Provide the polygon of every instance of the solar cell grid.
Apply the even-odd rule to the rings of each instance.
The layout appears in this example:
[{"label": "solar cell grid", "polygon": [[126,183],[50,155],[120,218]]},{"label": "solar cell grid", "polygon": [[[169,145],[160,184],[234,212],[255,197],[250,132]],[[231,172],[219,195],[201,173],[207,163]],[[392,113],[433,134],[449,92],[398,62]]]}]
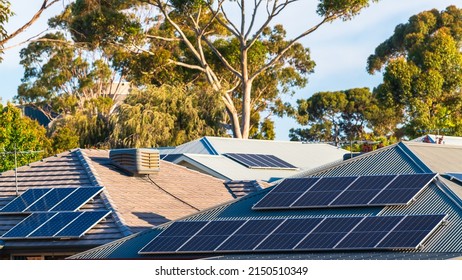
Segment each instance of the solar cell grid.
[{"label": "solar cell grid", "polygon": [[[203,230],[189,236],[184,236],[180,233],[171,232],[168,236],[163,236],[164,232],[155,238],[144,248],[139,252],[145,254],[185,252],[191,253],[198,252],[215,252],[282,251],[293,250],[306,251],[329,250],[411,249],[413,249],[425,240],[429,235],[441,222],[446,215],[424,215],[422,216],[385,216],[361,217],[324,218],[257,220],[248,220],[241,227],[239,221],[228,222],[220,221],[212,221],[206,227],[212,225],[208,231]],[[176,228],[180,232],[186,223]],[[240,225],[240,227],[232,233],[230,232]],[[218,233],[213,234],[216,229]]]},{"label": "solar cell grid", "polygon": [[318,178],[289,178],[291,179],[286,179],[280,183],[276,186],[274,188],[271,192],[273,193],[286,192],[293,192],[302,193],[306,191],[312,186],[320,179]]},{"label": "solar cell grid", "polygon": [[253,154],[231,153],[223,154],[228,157],[249,168],[265,168],[288,169],[296,169],[298,168],[285,161],[273,155],[257,154]]},{"label": "solar cell grid", "polygon": [[80,237],[86,233],[90,229],[108,215],[111,211],[87,211],[81,213],[77,218],[72,220],[71,222],[55,235],[55,237]]},{"label": "solar cell grid", "polygon": [[65,212],[61,213],[58,213],[46,222],[39,227],[33,232],[28,237],[43,237],[48,238],[53,236],[73,220],[78,217],[82,213],[76,212]]},{"label": "solar cell grid", "polygon": [[76,188],[56,188],[52,189],[39,199],[33,204],[24,210],[24,212],[44,211],[48,211],[54,206],[70,194],[76,190]]},{"label": "solar cell grid", "polygon": [[219,245],[224,241],[243,224],[246,222],[244,221],[212,221],[203,228],[198,232],[179,249],[181,251],[212,251]]},{"label": "solar cell grid", "polygon": [[17,197],[0,210],[0,212],[5,213],[19,213],[23,211],[32,204],[51,190],[51,188],[36,188],[34,189],[29,189],[27,190],[18,197]]},{"label": "solar cell grid", "polygon": [[74,211],[78,209],[86,203],[100,192],[102,191],[103,187],[79,187],[72,193],[68,196],[62,200],[52,208],[51,207],[50,211]]},{"label": "solar cell grid", "polygon": [[253,209],[276,209],[309,208],[346,207],[371,206],[402,205],[410,203],[415,196],[426,187],[437,174],[412,174],[410,175],[392,175],[370,176],[348,177],[331,177],[286,179],[272,190],[264,197],[254,205]]},{"label": "solar cell grid", "polygon": [[254,248],[268,236],[268,234],[275,230],[284,220],[279,219],[277,220],[250,220],[248,221],[223,243],[216,250],[223,251],[251,250]]},{"label": "solar cell grid", "polygon": [[29,234],[55,215],[58,213],[33,213],[20,222],[15,226],[3,235],[2,238],[26,238]]}]

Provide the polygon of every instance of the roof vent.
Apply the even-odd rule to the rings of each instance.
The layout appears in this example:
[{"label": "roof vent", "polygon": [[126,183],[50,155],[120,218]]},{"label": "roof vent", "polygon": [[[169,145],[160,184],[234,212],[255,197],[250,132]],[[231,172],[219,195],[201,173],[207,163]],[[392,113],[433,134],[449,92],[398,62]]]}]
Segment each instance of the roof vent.
[{"label": "roof vent", "polygon": [[116,150],[111,150],[109,156],[113,164],[135,176],[159,173],[160,169],[160,160],[159,151],[154,149],[118,149]]}]

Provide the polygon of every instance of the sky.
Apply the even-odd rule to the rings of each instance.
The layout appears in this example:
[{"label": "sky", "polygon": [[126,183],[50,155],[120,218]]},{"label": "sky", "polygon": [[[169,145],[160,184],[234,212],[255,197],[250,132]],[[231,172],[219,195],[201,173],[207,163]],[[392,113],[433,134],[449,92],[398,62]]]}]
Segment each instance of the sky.
[{"label": "sky", "polygon": [[[372,89],[380,83],[382,79],[381,74],[369,75],[365,70],[368,56],[372,54],[377,46],[391,36],[396,26],[401,23],[406,23],[411,16],[423,11],[433,9],[443,10],[450,5],[455,5],[462,9],[462,0],[381,0],[377,3],[373,3],[350,21],[338,21],[324,25],[317,30],[300,41],[304,46],[310,48],[311,58],[317,63],[313,74],[309,75],[308,85],[302,89],[296,89],[295,95],[291,97],[287,96],[285,100],[295,105],[297,99],[306,98],[317,92],[343,90],[360,87],[368,87]],[[17,44],[34,36],[46,30],[47,19],[61,11],[68,0],[62,0],[51,9],[45,12],[40,19],[23,34],[5,47],[16,46],[5,51],[4,60],[0,65],[0,93],[3,103],[12,99],[15,94],[24,70],[19,63],[19,52],[25,45],[17,46]],[[280,23],[284,25],[289,38],[294,37],[321,19],[315,13],[317,0],[302,0],[293,4],[276,18],[275,23]],[[16,14],[5,27],[11,32],[29,19],[40,6],[43,0],[11,0],[12,9]],[[276,140],[288,140],[289,128],[299,127],[293,119],[275,117],[276,135]]]}]

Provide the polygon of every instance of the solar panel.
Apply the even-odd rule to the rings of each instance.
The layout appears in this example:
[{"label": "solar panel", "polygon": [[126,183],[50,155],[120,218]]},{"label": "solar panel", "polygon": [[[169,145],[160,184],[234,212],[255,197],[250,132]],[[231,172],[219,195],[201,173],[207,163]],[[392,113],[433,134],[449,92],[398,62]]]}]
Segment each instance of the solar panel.
[{"label": "solar panel", "polygon": [[50,211],[74,211],[78,209],[99,193],[102,191],[103,187],[79,187],[70,195],[51,208]]},{"label": "solar panel", "polygon": [[3,235],[2,238],[25,238],[32,232],[58,213],[33,213],[20,222],[15,226]]},{"label": "solar panel", "polygon": [[73,220],[60,231],[53,236],[56,237],[63,238],[80,237],[83,235],[94,226],[107,216],[111,211],[86,211],[81,213],[77,218]]},{"label": "solar panel", "polygon": [[241,164],[249,168],[263,168],[278,169],[297,169],[297,167],[273,155],[257,154],[253,154],[231,153],[226,153],[224,155]]},{"label": "solar panel", "polygon": [[77,212],[61,212],[63,213],[58,213],[31,233],[28,237],[42,238],[46,238],[54,236],[58,232],[72,221],[83,213]]},{"label": "solar panel", "polygon": [[35,188],[33,189],[29,189],[27,190],[19,196],[3,207],[0,211],[0,213],[20,213],[23,211],[36,201],[42,197],[52,189],[50,188]]},{"label": "solar panel", "polygon": [[14,214],[23,213],[44,212],[51,211],[55,212],[64,211],[74,211],[76,210],[86,203],[103,189],[102,187],[80,187],[76,188],[35,188],[29,189],[9,203],[5,207],[0,210],[0,214]]},{"label": "solar panel", "polygon": [[140,253],[159,252],[174,252],[178,250],[183,244],[193,236],[208,223],[204,221],[184,222],[175,222],[172,224],[158,236],[155,238],[144,247],[140,251]]},{"label": "solar panel", "polygon": [[317,178],[287,179],[275,187],[264,197],[254,205],[252,209],[282,209],[305,208],[349,207],[368,206],[406,205],[415,197],[433,180],[436,174],[413,174],[409,175],[392,175],[370,176],[346,177],[327,177]]},{"label": "solar panel", "polygon": [[219,251],[230,251],[251,250],[257,246],[261,242],[273,231],[285,220],[278,219],[280,220],[249,220],[236,232],[231,236],[222,244],[215,250]]},{"label": "solar panel", "polygon": [[232,234],[240,227],[246,222],[244,221],[212,221],[207,225],[180,248],[179,251],[212,251],[222,243]]},{"label": "solar panel", "polygon": [[333,248],[339,241],[363,219],[362,217],[352,217],[350,218],[331,218],[323,220],[320,224],[297,245],[294,249],[308,249],[312,250],[325,249]]},{"label": "solar panel", "polygon": [[55,188],[53,189],[52,189],[42,197],[39,199],[34,203],[24,210],[24,212],[48,211],[52,208],[58,203],[69,195],[77,189],[75,188]]},{"label": "solar panel", "polygon": [[3,235],[1,238],[6,239],[26,239],[49,238],[77,238],[82,236],[87,231],[110,213],[110,211],[88,211],[84,212],[46,212],[32,213]]},{"label": "solar panel", "polygon": [[430,235],[442,221],[446,215],[423,215],[419,216],[407,216],[394,228],[392,232],[388,235],[378,244],[377,244],[376,248],[415,248],[424,241],[424,239]]},{"label": "solar panel", "polygon": [[297,251],[322,251],[343,250],[367,250],[414,249],[428,238],[433,231],[441,224],[446,215],[421,215],[419,216],[388,216],[354,217],[320,218],[231,221],[191,222],[177,222],[156,237],[138,253],[144,254],[236,252],[246,252]]},{"label": "solar panel", "polygon": [[280,226],[260,244],[258,246],[255,250],[288,250],[292,249],[309,233],[324,219],[320,218],[313,218],[311,219],[288,219]]}]

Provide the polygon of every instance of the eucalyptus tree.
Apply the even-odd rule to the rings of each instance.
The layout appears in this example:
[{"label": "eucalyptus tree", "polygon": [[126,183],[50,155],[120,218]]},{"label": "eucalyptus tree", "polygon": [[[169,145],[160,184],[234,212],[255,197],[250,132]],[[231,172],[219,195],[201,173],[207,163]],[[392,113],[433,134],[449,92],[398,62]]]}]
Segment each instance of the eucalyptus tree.
[{"label": "eucalyptus tree", "polygon": [[[71,14],[69,26],[75,40],[90,42],[96,46],[110,44],[123,46],[130,51],[137,54],[142,64],[136,64],[140,71],[133,73],[144,74],[150,71],[142,65],[149,65],[152,73],[151,77],[164,75],[173,69],[172,78],[178,77],[184,82],[207,83],[221,99],[225,107],[234,138],[249,138],[252,116],[270,108],[279,101],[279,89],[290,91],[292,87],[304,87],[307,81],[305,76],[312,72],[314,64],[310,57],[308,49],[301,45],[300,40],[314,32],[321,26],[338,19],[347,21],[356,15],[373,0],[319,0],[316,13],[321,19],[290,39],[282,25],[274,25],[275,21],[287,8],[304,2],[296,0],[273,1],[256,0],[252,1],[198,0],[146,0],[134,1],[108,0],[96,2],[89,0],[77,0],[70,8]],[[124,67],[134,61],[123,55],[115,55],[114,60]],[[154,15],[145,12],[154,9]],[[264,81],[270,81],[269,87]],[[238,16],[231,16],[234,11]]]},{"label": "eucalyptus tree", "polygon": [[448,6],[444,11],[433,10],[425,11],[411,17],[407,23],[396,26],[394,34],[377,47],[374,54],[369,57],[367,67],[370,74],[383,70],[383,82],[373,91],[380,103],[384,116],[388,116],[388,129],[396,129],[401,126],[404,134],[411,137],[415,137],[423,130],[429,131],[446,130],[455,135],[462,135],[462,38],[462,10],[454,6]]}]

